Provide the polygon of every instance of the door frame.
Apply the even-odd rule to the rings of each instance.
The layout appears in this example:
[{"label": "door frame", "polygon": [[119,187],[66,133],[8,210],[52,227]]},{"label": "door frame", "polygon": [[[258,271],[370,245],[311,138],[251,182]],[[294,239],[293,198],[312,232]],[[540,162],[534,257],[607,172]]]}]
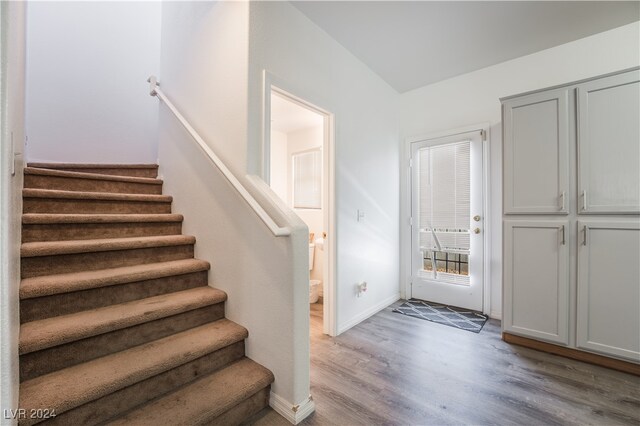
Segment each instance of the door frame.
[{"label": "door frame", "polygon": [[406,137],[401,147],[401,163],[400,167],[401,173],[401,203],[400,250],[400,269],[401,297],[406,300],[412,296],[412,227],[411,223],[412,213],[411,181],[412,177],[410,161],[411,157],[411,144],[416,142],[453,136],[476,132],[482,132],[484,136],[482,140],[483,144],[483,206],[482,210],[484,239],[483,244],[484,257],[483,262],[483,313],[489,315],[491,311],[491,248],[492,244],[491,237],[493,231],[491,225],[490,158],[491,124],[487,122],[441,131],[415,135]]},{"label": "door frame", "polygon": [[335,166],[335,115],[327,109],[322,107],[322,103],[311,93],[301,91],[299,87],[295,88],[266,70],[263,71],[262,140],[262,179],[270,185],[271,111],[271,95],[272,91],[292,102],[312,111],[324,116],[323,144],[322,148],[323,156],[323,187],[326,188],[322,196],[323,206],[323,221],[327,236],[324,243],[323,282],[323,333],[332,336],[337,336],[337,255],[336,215]]}]

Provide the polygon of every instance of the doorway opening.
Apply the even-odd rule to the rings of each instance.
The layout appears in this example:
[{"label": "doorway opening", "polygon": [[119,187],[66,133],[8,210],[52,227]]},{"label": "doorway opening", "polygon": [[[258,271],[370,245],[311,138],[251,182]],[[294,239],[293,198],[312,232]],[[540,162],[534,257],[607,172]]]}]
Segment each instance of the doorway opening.
[{"label": "doorway opening", "polygon": [[309,227],[309,293],[311,333],[335,335],[334,249],[333,204],[334,197],[333,146],[333,115],[305,100],[271,84],[266,84],[266,93],[264,141],[265,151],[264,177],[272,189]]},{"label": "doorway opening", "polygon": [[411,254],[411,297],[437,303],[478,311],[484,311],[485,281],[485,189],[485,163],[484,132],[476,131],[429,139],[419,140],[411,143]]}]

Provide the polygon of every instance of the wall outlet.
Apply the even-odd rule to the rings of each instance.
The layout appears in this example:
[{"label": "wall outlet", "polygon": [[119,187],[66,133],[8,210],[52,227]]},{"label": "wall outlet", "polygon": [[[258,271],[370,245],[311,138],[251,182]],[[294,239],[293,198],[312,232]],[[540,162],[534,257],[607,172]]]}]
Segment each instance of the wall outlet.
[{"label": "wall outlet", "polygon": [[360,297],[363,293],[367,291],[367,283],[363,281],[363,282],[358,283],[356,284],[357,296]]}]

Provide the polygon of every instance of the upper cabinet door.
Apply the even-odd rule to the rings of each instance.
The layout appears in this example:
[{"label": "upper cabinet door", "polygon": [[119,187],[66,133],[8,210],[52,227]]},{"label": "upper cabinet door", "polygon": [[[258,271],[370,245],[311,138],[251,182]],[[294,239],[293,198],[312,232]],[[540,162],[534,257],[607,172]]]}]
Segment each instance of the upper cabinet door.
[{"label": "upper cabinet door", "polygon": [[530,95],[506,101],[503,105],[504,139],[504,214],[568,214],[569,164],[569,127],[568,94],[567,89],[558,89]]},{"label": "upper cabinet door", "polygon": [[578,212],[582,214],[597,213],[640,213],[640,71],[637,70],[588,82],[578,86]]}]

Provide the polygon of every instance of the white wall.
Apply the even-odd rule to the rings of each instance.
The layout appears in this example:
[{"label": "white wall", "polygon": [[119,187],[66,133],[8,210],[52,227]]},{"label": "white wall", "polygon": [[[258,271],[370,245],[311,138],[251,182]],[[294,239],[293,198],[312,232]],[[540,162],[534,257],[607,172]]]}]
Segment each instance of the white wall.
[{"label": "white wall", "polygon": [[[274,237],[266,227],[194,144],[190,138],[166,109],[162,107],[159,146],[160,172],[165,181],[165,192],[174,196],[173,211],[184,215],[183,234],[196,236],[195,257],[212,263],[208,284],[227,293],[226,317],[250,330],[246,345],[247,356],[270,369],[277,378],[271,391],[294,404],[302,403],[309,393],[309,359],[308,334],[309,320],[307,255],[308,227],[298,218],[299,240],[289,237]],[[306,384],[306,393],[297,396],[294,391],[294,382]],[[297,258],[302,258],[302,271],[291,269]],[[301,335],[306,336],[306,345],[295,341]],[[302,283],[307,286],[299,285],[299,291],[295,293],[293,283]],[[300,367],[306,358],[306,369]]]},{"label": "white wall", "polygon": [[161,6],[159,2],[29,2],[27,8],[27,160],[34,161],[116,163],[155,163],[157,156],[157,103],[149,97],[146,79],[159,70]]},{"label": "white wall", "polygon": [[[20,245],[21,240],[22,180],[24,137],[25,65],[25,4],[20,2],[1,2],[0,7],[1,14],[0,23],[1,38],[0,53],[1,57],[0,80],[0,141],[0,334],[0,424],[8,424],[13,422],[4,418],[4,410],[18,409],[18,345],[19,323]],[[15,166],[15,174],[10,173]]]},{"label": "white wall", "polygon": [[289,181],[288,168],[288,141],[286,133],[273,130],[271,132],[270,163],[270,185],[273,191],[285,202],[289,205],[288,192]]},{"label": "white wall", "polygon": [[[566,83],[639,65],[640,47],[640,24],[636,22],[622,27],[483,69],[408,92],[401,95],[400,106],[400,121],[403,138],[434,132],[439,132],[485,122],[491,123],[490,145],[491,149],[490,167],[491,171],[491,240],[492,252],[490,256],[491,268],[491,316],[500,318],[501,314],[502,269],[501,228],[502,196],[502,177],[501,162],[502,154],[500,97]],[[404,212],[403,219],[409,216]]]},{"label": "white wall", "polygon": [[[337,228],[337,331],[343,331],[395,300],[399,297],[398,269],[399,259],[398,225],[399,221],[398,170],[398,156],[397,93],[361,62],[291,5],[285,2],[255,2],[251,4],[249,74],[249,140],[250,152],[261,152],[262,73],[265,69],[277,78],[282,88],[335,115],[335,148],[336,198],[335,203]],[[369,290],[364,297],[356,297],[355,285],[361,281],[369,282]],[[249,154],[249,166],[259,171],[259,158]],[[356,221],[356,213],[359,208],[367,215],[363,222]]]},{"label": "white wall", "polygon": [[246,173],[247,141],[246,131],[247,115],[248,3],[240,2],[183,2],[165,2],[162,11],[162,51],[160,79],[163,91],[170,97],[179,110],[183,111],[193,125],[221,158],[239,175]]},{"label": "white wall", "polygon": [[[226,316],[250,330],[246,345],[247,356],[269,368],[275,375],[271,398],[293,418],[301,414],[293,410],[294,405],[303,404],[300,412],[314,408],[309,400],[309,298],[307,257],[308,228],[283,202],[273,210],[277,217],[284,218],[293,231],[291,237],[275,237],[208,160],[172,116],[166,106],[160,106],[159,148],[160,172],[165,181],[165,192],[174,196],[173,209],[185,216],[183,232],[197,237],[196,257],[211,262],[210,285],[227,292]],[[162,53],[160,78],[162,89],[205,140],[246,185],[254,181],[246,177],[247,82],[249,5],[245,2],[165,2],[162,11]],[[249,186],[249,191],[260,198],[264,207],[278,197],[263,183],[260,192]]]}]

